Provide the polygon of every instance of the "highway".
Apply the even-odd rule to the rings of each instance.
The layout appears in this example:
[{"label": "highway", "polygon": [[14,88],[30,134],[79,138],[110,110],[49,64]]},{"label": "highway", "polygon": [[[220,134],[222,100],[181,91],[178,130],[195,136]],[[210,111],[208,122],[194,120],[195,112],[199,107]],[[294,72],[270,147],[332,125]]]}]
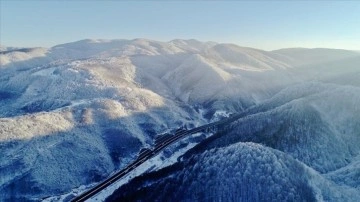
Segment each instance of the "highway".
[{"label": "highway", "polygon": [[244,116],[243,114],[237,114],[225,119],[194,128],[190,130],[183,130],[175,132],[175,134],[167,138],[163,138],[161,141],[156,143],[154,149],[150,149],[140,154],[138,158],[126,167],[119,171],[114,174],[105,180],[89,190],[77,196],[70,201],[74,202],[80,202],[85,201],[95,195],[99,193],[99,192],[118,180],[125,176],[144,162],[149,159],[155,156],[162,151],[167,147],[185,137],[196,133],[205,131],[227,123],[230,123]]}]

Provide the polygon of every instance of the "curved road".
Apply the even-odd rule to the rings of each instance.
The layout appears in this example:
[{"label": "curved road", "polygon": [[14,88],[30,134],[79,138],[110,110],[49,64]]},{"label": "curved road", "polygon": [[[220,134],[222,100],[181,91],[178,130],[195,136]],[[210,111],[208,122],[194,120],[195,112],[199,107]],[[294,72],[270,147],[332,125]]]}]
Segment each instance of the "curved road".
[{"label": "curved road", "polygon": [[146,151],[140,155],[137,159],[124,168],[108,178],[94,187],[71,200],[73,202],[80,202],[85,201],[93,196],[97,194],[102,190],[123,177],[147,160],[155,156],[167,147],[172,144],[187,136],[213,128],[228,123],[230,123],[244,116],[242,114],[238,114],[228,118],[198,127],[190,130],[186,130],[177,132],[172,136],[163,140],[157,144],[156,144],[154,149]]}]

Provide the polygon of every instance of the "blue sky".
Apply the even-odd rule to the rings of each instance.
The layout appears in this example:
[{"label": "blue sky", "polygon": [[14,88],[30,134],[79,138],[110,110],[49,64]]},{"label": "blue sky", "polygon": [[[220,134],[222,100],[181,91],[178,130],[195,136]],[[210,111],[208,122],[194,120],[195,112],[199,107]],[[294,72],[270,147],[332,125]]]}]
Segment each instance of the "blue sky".
[{"label": "blue sky", "polygon": [[48,1],[0,0],[1,17],[0,22],[0,44],[7,46],[40,46],[49,47],[54,45],[88,38],[99,39],[124,39],[145,38],[163,41],[167,41],[175,38],[188,39],[194,38],[203,41],[212,41],[229,43],[269,50],[288,47],[321,47],[360,50],[360,1],[218,1],[139,1],[135,2],[127,1],[102,1],[98,0],[86,1],[60,1],[52,0]]}]

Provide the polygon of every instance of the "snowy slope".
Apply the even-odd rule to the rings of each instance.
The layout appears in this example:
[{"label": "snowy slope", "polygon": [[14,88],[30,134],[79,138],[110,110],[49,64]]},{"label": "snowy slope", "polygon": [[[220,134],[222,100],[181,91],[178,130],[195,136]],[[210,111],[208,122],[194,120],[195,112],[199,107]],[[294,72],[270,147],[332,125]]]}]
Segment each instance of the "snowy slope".
[{"label": "snowy slope", "polygon": [[334,49],[316,48],[312,49],[302,48],[289,48],[285,49],[281,49],[272,51],[270,52],[281,55],[285,60],[286,61],[293,66],[299,66],[313,64],[323,63],[341,60],[349,58],[356,56],[358,56],[358,53],[354,51],[338,49]]},{"label": "snowy slope", "polygon": [[[48,49],[46,48],[4,48],[4,50],[0,51],[0,69],[10,66],[11,67],[15,67],[20,64],[25,64],[20,62],[25,61],[27,62],[25,63],[29,63],[29,60],[32,60],[31,63],[26,65],[36,64],[43,60],[43,59],[46,55],[48,53]],[[12,64],[15,63],[17,64]]]},{"label": "snowy slope", "polygon": [[111,57],[68,60],[65,56],[63,60],[45,63],[40,66],[16,67],[7,66],[0,76],[0,110],[1,122],[0,133],[2,154],[0,167],[2,171],[0,186],[2,200],[19,200],[43,197],[63,193],[83,184],[89,184],[102,179],[115,169],[125,165],[134,158],[141,147],[152,144],[154,135],[170,128],[175,128],[195,119],[201,121],[191,106],[177,103],[143,87],[137,80],[141,75],[128,57]]},{"label": "snowy slope", "polygon": [[249,141],[258,142],[285,152],[293,156],[318,171],[324,173],[338,169],[347,165],[354,157],[360,153],[360,142],[359,129],[360,119],[359,115],[360,97],[360,89],[355,87],[341,87],[333,85],[325,85],[319,84],[323,89],[319,92],[312,92],[306,95],[283,104],[278,105],[277,100],[285,100],[282,96],[291,97],[290,93],[302,91],[309,92],[309,89],[317,86],[313,85],[304,85],[289,89],[278,97],[276,96],[261,110],[266,110],[234,124],[234,132],[229,134],[242,141]]},{"label": "snowy slope", "polygon": [[360,55],[330,62],[326,62],[315,64],[303,65],[303,66],[292,69],[292,74],[297,75],[299,79],[305,80],[318,81],[328,83],[333,83],[343,85],[349,85],[360,86]]},{"label": "snowy slope", "polygon": [[[167,169],[140,177],[117,190],[107,201],[127,200],[162,201],[182,200],[187,201],[323,201],[358,201],[360,197],[359,191],[360,135],[360,88],[349,85],[326,84],[313,82],[293,86],[283,90],[270,99],[245,111],[248,115],[231,124],[225,131],[219,133],[216,137],[204,143],[196,150],[185,156],[186,160]],[[259,144],[238,142],[255,142]]]},{"label": "snowy slope", "polygon": [[109,197],[107,201],[183,201],[352,201],[359,197],[356,189],[352,188],[345,189],[326,179],[315,171],[284,153],[278,151],[258,144],[250,143],[238,143],[222,148],[209,150],[199,155],[193,157],[183,163],[161,171],[138,178],[116,191],[113,196]]},{"label": "snowy slope", "polygon": [[[302,50],[308,54],[318,51],[319,58],[308,61],[306,65],[299,67],[297,63],[289,61],[290,56],[299,61],[303,59],[296,55],[281,51],[270,52],[228,44],[177,39],[167,42],[162,42],[145,39],[123,40],[99,40],[88,39],[59,45],[50,48],[1,48],[0,89],[0,146],[1,155],[0,200],[30,200],[65,193],[81,185],[87,185],[100,180],[116,169],[121,168],[134,158],[141,147],[151,145],[156,134],[185,125],[198,125],[217,118],[219,114],[225,114],[242,111],[257,112],[265,109],[269,112],[246,121],[247,125],[259,125],[265,128],[271,137],[276,137],[270,129],[275,126],[264,124],[270,115],[276,121],[286,117],[289,125],[296,122],[295,126],[284,129],[283,140],[292,140],[292,129],[303,131],[300,118],[310,118],[306,123],[318,123],[321,127],[321,131],[317,131],[315,126],[309,126],[312,130],[306,133],[307,141],[314,135],[319,140],[325,139],[331,143],[324,146],[334,152],[344,149],[346,144],[358,141],[356,134],[359,117],[354,114],[358,111],[359,58],[340,53],[336,60],[319,63],[330,50]],[[343,154],[329,155],[324,152],[317,154],[335,165],[323,165],[321,160],[312,160],[311,150],[291,151],[292,148],[301,149],[300,144],[290,148],[285,143],[277,142],[272,147],[287,153],[294,158],[304,157],[301,162],[320,172],[334,172],[350,163],[356,168],[356,163],[352,160],[358,150],[357,146],[349,146]],[[339,171],[339,175],[348,178],[356,173],[347,175]],[[337,174],[329,175],[329,179],[337,179]],[[335,121],[328,117],[340,115]],[[317,81],[307,85],[301,84],[309,81]],[[311,148],[318,148],[316,140]],[[340,144],[331,146],[335,140]],[[352,106],[350,109],[338,106]],[[259,140],[251,140],[256,142],[267,143]],[[346,98],[342,102],[338,97]],[[235,127],[234,134],[238,132]]]},{"label": "snowy slope", "polygon": [[238,111],[257,103],[261,100],[268,98],[281,88],[287,85],[293,81],[286,71],[290,66],[278,60],[270,53],[255,49],[241,47],[229,44],[218,44],[198,54],[194,54],[187,58],[177,67],[166,74],[163,78],[177,97],[179,97],[182,101],[196,104],[200,103],[207,106],[211,113],[217,110],[225,109],[231,111]]}]

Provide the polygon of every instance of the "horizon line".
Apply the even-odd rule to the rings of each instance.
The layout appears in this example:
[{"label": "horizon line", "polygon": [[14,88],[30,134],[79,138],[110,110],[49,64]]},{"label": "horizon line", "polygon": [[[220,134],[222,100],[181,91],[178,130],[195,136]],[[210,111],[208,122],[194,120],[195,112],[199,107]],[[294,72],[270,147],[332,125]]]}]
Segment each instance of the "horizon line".
[{"label": "horizon line", "polygon": [[322,47],[318,46],[314,47],[298,46],[292,46],[280,48],[272,49],[267,49],[259,48],[255,46],[243,46],[238,43],[234,42],[220,42],[212,40],[201,40],[194,38],[176,38],[169,40],[160,40],[141,37],[137,37],[137,38],[128,39],[122,38],[85,38],[77,40],[71,40],[68,42],[61,42],[54,45],[46,46],[22,46],[4,45],[0,42],[0,48],[45,48],[49,49],[57,46],[79,42],[84,41],[92,41],[96,42],[97,41],[104,42],[108,41],[109,42],[119,40],[129,41],[142,40],[157,42],[164,43],[168,43],[177,40],[187,41],[194,40],[203,43],[229,44],[238,46],[239,47],[256,49],[270,52],[285,49],[323,49],[342,50],[346,50],[351,51],[360,52],[360,49],[357,50],[353,49],[327,47]]}]

